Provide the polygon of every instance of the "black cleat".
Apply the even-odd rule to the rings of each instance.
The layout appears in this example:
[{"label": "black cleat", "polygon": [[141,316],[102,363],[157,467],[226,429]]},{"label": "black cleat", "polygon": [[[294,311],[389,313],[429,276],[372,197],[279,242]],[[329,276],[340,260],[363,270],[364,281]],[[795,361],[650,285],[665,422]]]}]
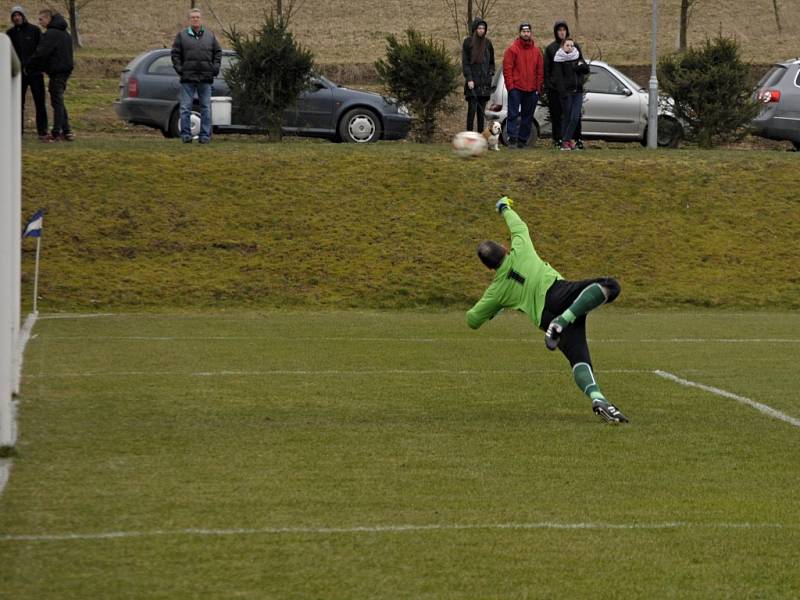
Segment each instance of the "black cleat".
[{"label": "black cleat", "polygon": [[627,423],[629,422],[628,418],[612,404],[606,401],[600,400],[594,400],[592,403],[592,411],[605,421],[612,424]]},{"label": "black cleat", "polygon": [[548,350],[552,351],[557,348],[563,330],[563,326],[561,325],[554,319],[549,325],[545,334],[545,343]]}]

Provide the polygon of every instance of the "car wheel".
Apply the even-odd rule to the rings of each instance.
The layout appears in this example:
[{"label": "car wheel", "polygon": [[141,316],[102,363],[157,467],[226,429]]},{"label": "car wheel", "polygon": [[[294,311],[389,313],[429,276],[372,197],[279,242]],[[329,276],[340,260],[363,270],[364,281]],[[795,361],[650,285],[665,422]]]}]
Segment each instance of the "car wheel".
[{"label": "car wheel", "polygon": [[381,136],[381,125],[380,121],[375,113],[369,109],[357,108],[347,112],[341,120],[339,126],[339,135],[344,142],[353,143],[364,143],[375,142],[379,140]]},{"label": "car wheel", "polygon": [[[180,108],[176,107],[171,114],[169,122],[168,130],[162,132],[166,138],[175,138],[180,137]],[[200,113],[193,111],[190,117],[190,130],[193,138],[199,137],[201,125]]]},{"label": "car wheel", "polygon": [[162,130],[164,137],[169,138],[175,138],[179,136],[180,129],[180,125],[179,121],[180,117],[180,110],[177,106],[172,112],[169,119],[168,123],[167,128]]},{"label": "car wheel", "polygon": [[[679,122],[674,118],[663,116],[659,116],[658,123],[657,146],[667,148],[677,148],[683,137],[683,129]],[[642,146],[647,146],[648,134],[647,128],[645,129],[643,138],[641,141]]]}]

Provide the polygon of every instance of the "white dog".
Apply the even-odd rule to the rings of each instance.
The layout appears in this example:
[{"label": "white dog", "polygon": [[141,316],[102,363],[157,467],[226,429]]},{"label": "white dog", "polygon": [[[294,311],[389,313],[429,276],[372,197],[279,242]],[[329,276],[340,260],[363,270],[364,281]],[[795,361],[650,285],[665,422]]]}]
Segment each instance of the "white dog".
[{"label": "white dog", "polygon": [[502,128],[498,121],[491,121],[487,127],[483,132],[482,135],[486,138],[489,150],[499,151],[499,139]]}]

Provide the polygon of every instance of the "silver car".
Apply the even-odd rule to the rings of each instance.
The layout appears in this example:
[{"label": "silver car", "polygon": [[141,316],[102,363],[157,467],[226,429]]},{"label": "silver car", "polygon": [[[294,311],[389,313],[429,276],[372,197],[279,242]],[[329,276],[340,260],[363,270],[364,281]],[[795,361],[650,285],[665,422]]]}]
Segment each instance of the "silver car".
[{"label": "silver car", "polygon": [[751,124],[751,128],[754,134],[770,139],[791,141],[794,145],[795,149],[800,150],[800,59],[774,64],[757,85],[753,97],[762,107],[761,111]]},{"label": "silver car", "polygon": [[[647,138],[648,103],[648,92],[619,70],[604,62],[593,60],[590,64],[590,73],[584,86],[584,101],[582,115],[582,133],[584,139],[599,139],[611,141],[638,141],[645,145]],[[677,147],[685,131],[671,108],[673,101],[669,98],[662,98],[659,103],[658,136],[658,145],[664,147]],[[503,139],[505,139],[507,108],[507,96],[502,69],[499,69],[494,82],[495,90],[488,103],[485,112],[486,118],[500,121],[503,126]],[[528,145],[534,145],[536,137],[552,135],[548,108],[541,103],[535,109],[531,138]]]}]

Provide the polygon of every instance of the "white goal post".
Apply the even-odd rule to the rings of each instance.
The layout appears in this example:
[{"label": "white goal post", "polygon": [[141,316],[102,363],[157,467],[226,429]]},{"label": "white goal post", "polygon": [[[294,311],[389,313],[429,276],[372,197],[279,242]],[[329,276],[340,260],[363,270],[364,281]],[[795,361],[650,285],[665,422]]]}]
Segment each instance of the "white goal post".
[{"label": "white goal post", "polygon": [[18,345],[20,317],[21,237],[21,66],[8,36],[0,34],[0,449],[13,447],[16,442],[16,424],[14,396],[19,390],[19,374],[20,359]]}]

